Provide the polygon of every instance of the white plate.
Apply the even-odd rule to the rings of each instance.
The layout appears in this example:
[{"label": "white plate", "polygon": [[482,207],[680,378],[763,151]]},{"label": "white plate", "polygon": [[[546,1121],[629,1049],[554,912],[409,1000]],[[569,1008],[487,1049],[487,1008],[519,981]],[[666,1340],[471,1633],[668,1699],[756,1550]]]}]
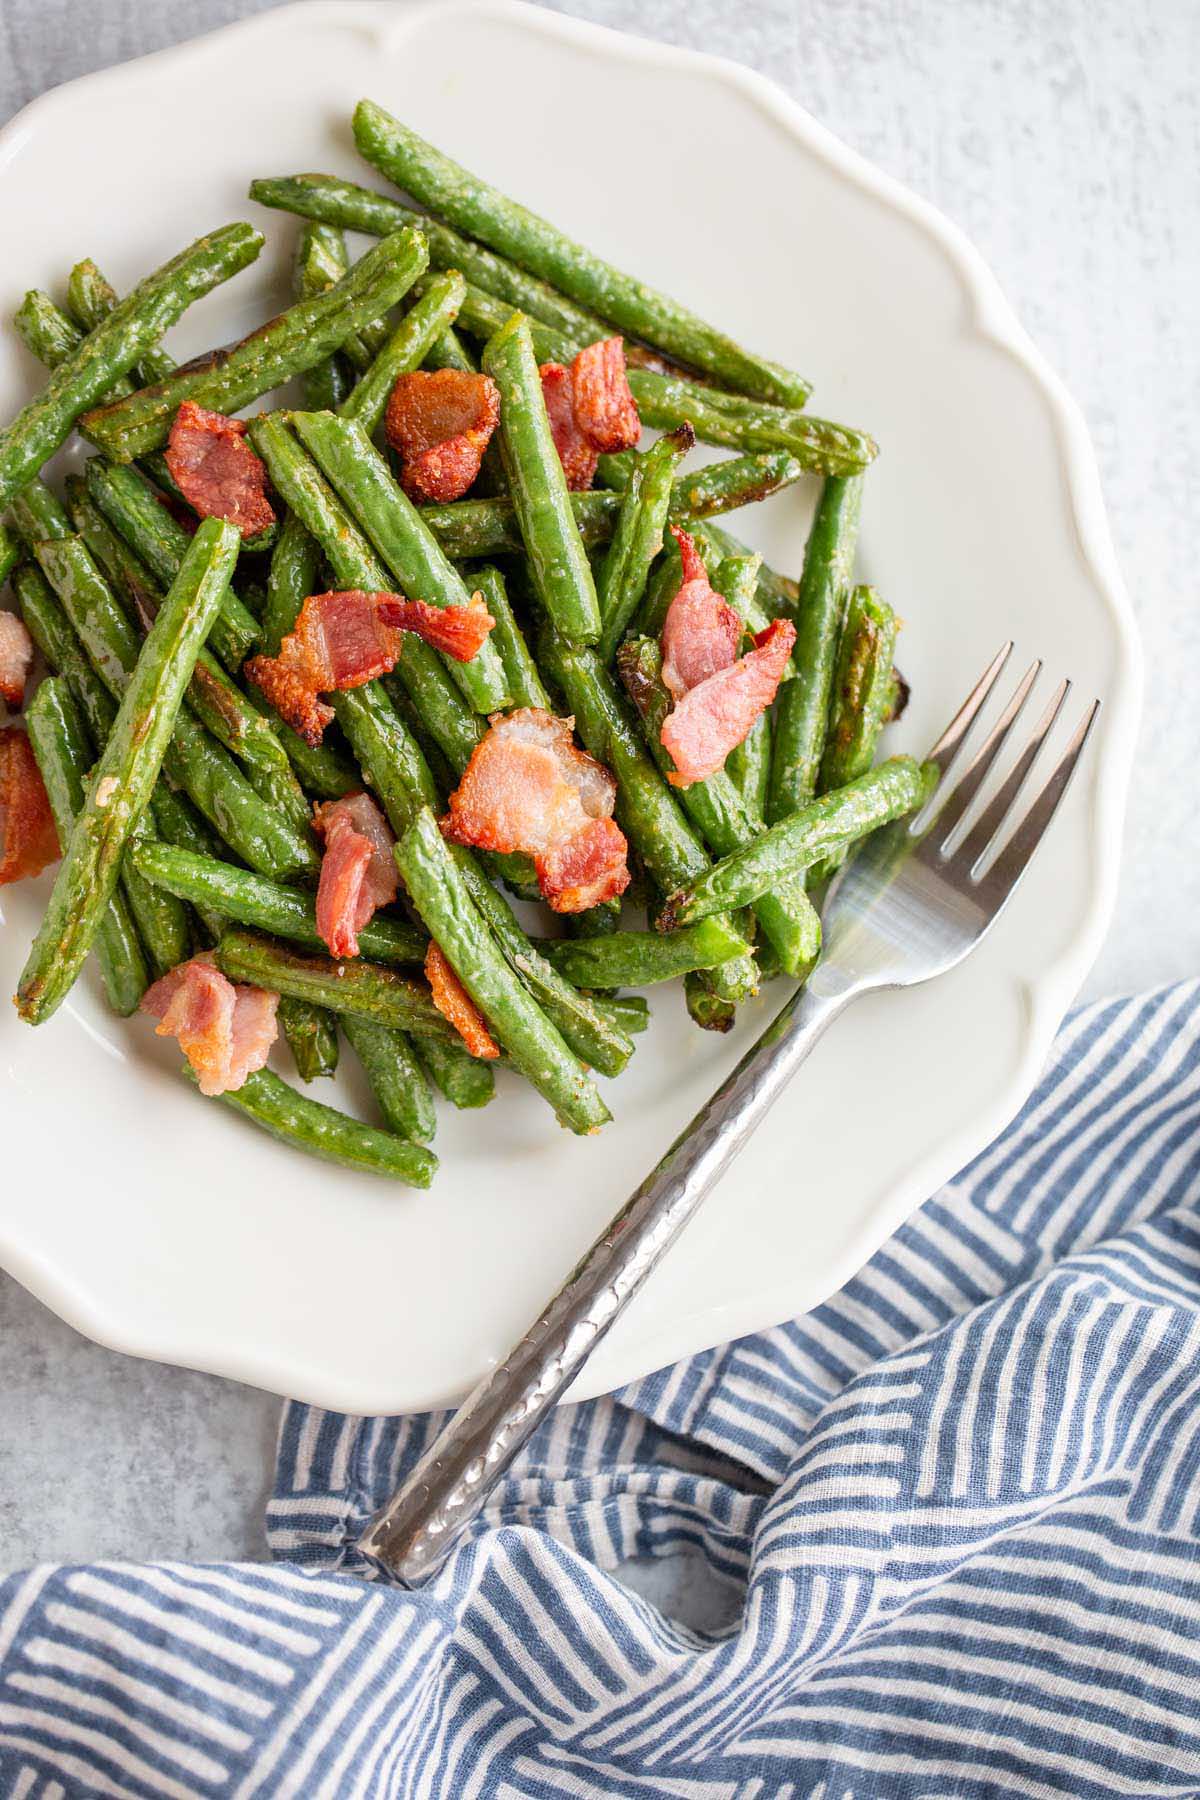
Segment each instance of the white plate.
[{"label": "white plate", "polygon": [[[1102,513],[1096,470],[1079,414],[1028,342],[975,251],[934,211],[865,163],[763,80],[733,65],[614,34],[506,0],[413,7],[360,3],[296,5],[45,95],[0,137],[4,319],[28,284],[59,290],[71,262],[91,254],[122,287],[210,225],[250,215],[269,236],[261,263],[188,314],[171,345],[186,354],[240,333],[283,298],[293,226],[245,201],[250,177],[323,167],[379,185],[353,154],[348,121],[356,99],[369,94],[487,177],[760,349],[815,379],[814,411],[871,429],[884,449],[867,487],[860,565],[906,619],[901,661],[915,692],[897,747],[924,747],[1003,638],[1105,702],[1084,769],[1028,881],[988,944],[953,975],[918,991],[861,1002],[836,1027],[709,1206],[594,1357],[575,1394],[595,1395],[699,1349],[804,1312],[845,1281],[914,1207],[994,1136],[1026,1097],[1064,1011],[1098,948],[1111,910],[1139,697],[1139,650]],[[596,1141],[571,1140],[532,1093],[508,1079],[488,1112],[442,1118],[436,1186],[422,1195],[306,1162],[185,1089],[147,1022],[113,1023],[87,980],[53,1022],[35,1032],[0,1019],[0,1094],[6,1123],[0,1262],[89,1335],[124,1350],[215,1371],[331,1406],[366,1413],[426,1407],[456,1398],[497,1358],[764,1022],[776,996],[750,1007],[728,1040],[695,1031],[675,990],[661,996],[629,1073],[610,1088],[616,1122]],[[734,523],[783,567],[798,568],[813,494],[790,493]],[[12,992],[46,881],[1,894],[0,991]],[[39,377],[7,331],[0,354],[0,411],[8,415]]]}]

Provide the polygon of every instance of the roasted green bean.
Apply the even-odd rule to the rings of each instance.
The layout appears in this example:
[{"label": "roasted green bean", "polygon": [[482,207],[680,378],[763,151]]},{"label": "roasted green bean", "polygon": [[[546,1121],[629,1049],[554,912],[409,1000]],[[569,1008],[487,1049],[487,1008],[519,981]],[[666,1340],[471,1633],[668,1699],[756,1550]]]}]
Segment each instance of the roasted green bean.
[{"label": "roasted green bean", "polygon": [[211,353],[152,386],[86,413],[80,424],[85,434],[112,458],[125,462],[165,443],[178,406],[187,399],[224,412],[233,412],[324,358],[364,324],[374,320],[409,289],[428,262],[424,242],[418,233],[406,230],[381,241],[331,289],[294,305],[237,343]]},{"label": "roasted green bean", "polygon": [[235,528],[219,520],[203,521],[155,622],[127,685],[108,742],[98,761],[87,798],[65,851],[46,912],[18,984],[17,1009],[28,1022],[38,1024],[50,1016],[68,992],[88,952],[116,884],[123,851],[157,779],[196,656],[217,612],[236,560],[240,537]]},{"label": "roasted green bean", "polygon": [[815,799],[759,836],[752,844],[719,862],[698,879],[670,894],[658,920],[659,927],[668,930],[744,905],[920,805],[928,793],[929,772],[910,757],[899,756],[881,764],[847,786]]},{"label": "roasted green bean", "polygon": [[52,373],[48,384],[0,433],[0,508],[8,502],[62,444],[81,415],[101,399],[116,378],[125,374],[182,314],[191,303],[252,262],[262,248],[262,236],[250,226],[238,222],[200,239],[144,280]]},{"label": "roasted green bean", "polygon": [[[326,1161],[421,1188],[428,1188],[439,1163],[433,1152],[398,1136],[358,1122],[328,1106],[297,1093],[269,1069],[259,1069],[237,1089],[219,1095],[220,1102],[247,1117],[277,1139]],[[185,1064],[183,1074],[195,1084],[195,1078]]]}]

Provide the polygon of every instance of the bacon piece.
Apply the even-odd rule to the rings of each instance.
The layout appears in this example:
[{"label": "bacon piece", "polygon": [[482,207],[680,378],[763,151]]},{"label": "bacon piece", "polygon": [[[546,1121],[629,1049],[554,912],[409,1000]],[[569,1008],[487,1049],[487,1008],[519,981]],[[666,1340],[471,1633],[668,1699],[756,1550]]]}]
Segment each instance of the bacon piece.
[{"label": "bacon piece", "polygon": [[439,607],[428,602],[387,594],[377,596],[380,618],[386,625],[415,633],[431,646],[461,662],[472,661],[496,623],[478,589],[466,605]]},{"label": "bacon piece", "polygon": [[568,490],[584,491],[590,488],[596,472],[599,452],[585,435],[577,422],[571,371],[562,364],[548,363],[539,366],[542,391],[553,438],[566,478]]},{"label": "bacon piece", "polygon": [[325,842],[316,901],[317,930],[334,957],[353,957],[359,954],[357,935],[380,907],[394,902],[398,889],[398,873],[392,852],[395,840],[381,811],[366,793],[357,793],[314,807],[314,821]]},{"label": "bacon piece", "polygon": [[197,1077],[201,1093],[211,1096],[240,1089],[250,1074],[264,1067],[278,1031],[276,1015],[279,999],[276,993],[253,986],[232,983],[216,966],[211,954],[203,954],[175,967],[151,986],[143,997],[139,1009],[156,1020],[156,1035],[176,1037]]},{"label": "bacon piece", "polygon": [[35,876],[61,855],[57,834],[43,780],[26,732],[16,725],[0,729],[0,885]]},{"label": "bacon piece", "polygon": [[495,1059],[501,1052],[487,1028],[484,1018],[467,992],[441,948],[431,940],[425,957],[424,970],[430,985],[434,1005],[459,1034],[471,1055],[483,1059]]},{"label": "bacon piece", "polygon": [[684,694],[662,724],[661,740],[676,767],[667,777],[672,785],[683,787],[708,777],[722,767],[730,751],[742,742],[757,718],[773,701],[795,642],[796,630],[791,621],[777,620],[754,638],[754,650],[708,677]]},{"label": "bacon piece", "polygon": [[275,657],[256,656],[246,661],[245,670],[283,717],[310,745],[318,745],[334,710],[318,698],[319,693],[355,688],[391,670],[401,653],[403,631],[413,631],[431,645],[460,661],[471,661],[495,623],[478,592],[467,606],[440,607],[394,594],[346,590],[309,596]]},{"label": "bacon piece", "polygon": [[10,709],[17,710],[23,703],[26,679],[33,659],[34,645],[27,628],[21,618],[11,612],[0,610],[0,697]]},{"label": "bacon piece", "polygon": [[613,336],[586,346],[576,355],[570,368],[575,421],[586,439],[597,452],[616,452],[636,446],[640,438],[641,424],[636,404],[627,380],[624,344],[621,336]]},{"label": "bacon piece", "polygon": [[465,494],[478,476],[482,458],[499,419],[500,392],[490,375],[444,368],[436,371],[416,371],[399,377],[389,397],[385,418],[386,437],[402,458],[401,485],[414,501],[450,502]]},{"label": "bacon piece", "polygon": [[626,839],[612,820],[617,786],[608,770],[572,743],[573,719],[561,719],[541,709],[529,708],[491,717],[491,729],[475,749],[458,788],[451,796],[443,830],[453,841],[504,852],[521,851],[532,855],[541,892],[555,912],[577,912],[624,892],[630,881]]},{"label": "bacon piece", "polygon": [[671,526],[683,563],[683,581],[671,602],[663,626],[661,641],[663,654],[662,678],[676,702],[703,680],[736,662],[744,631],[739,615],[711,587],[705,567],[688,532]]},{"label": "bacon piece", "polygon": [[254,536],[273,523],[276,515],[266,495],[266,465],[245,440],[246,423],[185,400],[179,407],[170,432],[165,459],[170,475],[200,517],[216,516],[237,525],[244,538]]}]

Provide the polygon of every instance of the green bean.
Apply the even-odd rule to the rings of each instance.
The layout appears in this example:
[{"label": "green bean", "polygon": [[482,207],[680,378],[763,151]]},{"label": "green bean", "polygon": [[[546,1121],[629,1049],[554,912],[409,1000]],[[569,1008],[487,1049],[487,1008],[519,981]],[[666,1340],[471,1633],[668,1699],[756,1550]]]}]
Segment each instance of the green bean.
[{"label": "green bean", "polygon": [[[328,227],[308,222],[302,228],[297,239],[292,266],[292,292],[295,299],[304,300],[327,292],[349,269],[349,259],[341,234]],[[316,409],[337,407],[353,385],[339,349],[335,349],[302,373],[301,384],[305,406]]]},{"label": "green bean", "polygon": [[630,368],[627,377],[643,424],[670,430],[689,423],[700,441],[744,452],[782,450],[795,457],[806,470],[827,475],[853,475],[867,468],[879,452],[873,439],[864,432],[802,412],[748,402],[743,409],[729,406],[725,398],[698,384],[656,371]]},{"label": "green bean", "polygon": [[502,956],[540,1009],[582,1063],[608,1077],[622,1072],[633,1052],[632,1040],[589,997],[580,993],[531,942],[520,927],[502,895],[488,883],[468,854],[451,854],[470,899],[487,924]]},{"label": "green bean", "polygon": [[405,231],[381,241],[328,292],[298,302],[233,346],[217,350],[151,387],[87,413],[80,425],[86,435],[115,460],[126,461],[164,444],[179,405],[186,399],[231,413],[319,361],[400,298],[426,266],[427,254],[419,233]]},{"label": "green bean", "polygon": [[384,236],[407,225],[421,230],[429,245],[431,268],[461,271],[467,281],[527,315],[587,344],[609,334],[609,329],[597,315],[581,307],[554,288],[439,221],[404,206],[386,196],[337,177],[311,174],[254,180],[248,196],[264,205],[369,235]]},{"label": "green bean", "polygon": [[[860,586],[852,591],[838,648],[828,729],[817,788],[822,793],[844,786],[871,768],[882,729],[892,708],[894,680],[893,658],[898,629],[897,617],[872,587]],[[808,882],[814,886],[831,877],[845,857],[838,855],[809,871]]]},{"label": "green bean", "polygon": [[577,732],[589,754],[612,770],[618,786],[617,819],[655,881],[666,892],[698,878],[710,864],[703,846],[682,812],[677,799],[655,768],[630,705],[593,649],[570,646],[548,625],[539,633],[538,650],[539,664],[562,694],[575,718]]},{"label": "green bean", "polygon": [[[297,260],[303,257],[306,280],[310,293],[327,291],[348,274],[351,264],[343,233],[334,227],[317,224],[315,229],[303,235],[296,251]],[[365,372],[388,335],[388,321],[383,315],[347,336],[340,347],[341,353],[357,372]]]},{"label": "green bean", "polygon": [[448,326],[426,353],[422,366],[428,370],[448,368],[470,373],[478,372],[478,364],[467,348],[454,326]]},{"label": "green bean", "polygon": [[[754,909],[758,922],[787,973],[802,979],[810,972],[820,951],[821,923],[801,880],[778,884],[757,899]],[[749,812],[725,768],[677,790],[680,805],[712,853],[721,858],[750,846],[763,828]],[[658,768],[665,776],[674,768],[660,733],[671,708],[671,697],[662,680],[662,651],[653,639],[632,639],[622,646],[618,659],[619,671],[643,724],[645,739]]]},{"label": "green bean", "polygon": [[705,918],[698,924],[665,934],[652,931],[618,931],[602,938],[538,940],[536,945],[562,976],[579,988],[641,987],[678,978],[692,970],[713,968],[744,953],[745,942],[725,917]]},{"label": "green bean", "polygon": [[272,554],[267,587],[267,599],[262,621],[262,649],[268,656],[277,656],[283,639],[294,627],[304,600],[317,590],[320,565],[320,552],[318,546],[296,513],[289,513]]},{"label": "green bean", "polygon": [[809,384],[751,353],[666,296],[618,270],[462,168],[372,102],[363,99],[354,110],[355,142],[362,156],[432,213],[554,286],[630,334],[741,392],[802,405]]},{"label": "green bean", "polygon": [[[672,431],[688,426],[700,441],[744,451],[786,450],[810,471],[825,474],[848,474],[863,471],[877,455],[877,446],[867,434],[802,412],[735,394],[727,394],[662,370],[630,367],[627,378],[643,424]],[[519,310],[473,283],[467,284],[458,322],[472,335],[484,340],[502,329]],[[538,362],[569,363],[586,344],[608,334],[603,326],[583,337],[567,334],[534,318],[529,320],[532,349]]]},{"label": "green bean", "polygon": [[[219,1095],[220,1102],[243,1114],[281,1141],[331,1163],[427,1189],[438,1166],[434,1152],[392,1134],[362,1124],[328,1106],[299,1094],[268,1069],[261,1069],[250,1075],[240,1088]],[[195,1084],[196,1077],[184,1065],[183,1074]]]},{"label": "green bean", "polygon": [[331,1077],[336,1073],[339,1056],[337,1026],[333,1015],[325,1009],[284,995],[279,1001],[279,1017],[299,1078],[306,1083],[322,1077]]},{"label": "green bean", "polygon": [[[726,772],[736,788],[751,819],[759,825],[764,821],[767,789],[770,768],[771,722],[769,711],[764,711],[752,724],[744,739],[730,752],[725,765]],[[759,622],[762,611],[758,596],[758,582],[762,561],[758,553],[739,553],[723,556],[711,577],[713,586],[739,614],[748,630],[759,632],[768,621]],[[786,679],[796,672],[793,661],[789,663]]]},{"label": "green bean", "polygon": [[[188,531],[173,518],[156,494],[134,470],[91,457],[84,469],[88,490],[104,517],[164,587],[173,581],[191,540]],[[212,635],[213,648],[226,666],[235,671],[261,636],[257,620],[230,589]]]},{"label": "green bean", "polygon": [[460,868],[428,808],[421,808],[396,848],[397,862],[410,897],[462,983],[515,1066],[547,1100],[563,1124],[581,1135],[596,1131],[610,1116],[599,1094],[553,1024],[513,975],[470,896]]},{"label": "green bean", "polygon": [[503,665],[511,707],[552,709],[551,702],[508,598],[504,578],[498,569],[491,565],[479,565],[467,574],[466,579],[480,590],[495,624],[491,637]]},{"label": "green bean", "polygon": [[15,572],[13,583],[25,622],[36,645],[50,669],[65,679],[95,746],[106,742],[117,712],[117,703],[89,661],[70,621],[40,568],[25,562]]},{"label": "green bean", "polygon": [[694,1023],[704,1030],[726,1032],[732,1028],[736,1014],[736,1005],[713,992],[705,981],[703,971],[694,971],[684,977],[684,995],[688,1012]]},{"label": "green bean", "polygon": [[[710,866],[708,855],[646,749],[640,725],[613,678],[592,649],[570,647],[547,625],[539,637],[539,661],[555,685],[564,693],[582,742],[590,753],[612,770],[617,782],[617,819],[654,881],[665,893],[696,879]],[[749,945],[742,939],[742,948],[713,977],[725,997],[733,1001],[751,996],[757,989],[757,975]]]},{"label": "green bean", "polygon": [[615,995],[593,996],[595,1003],[603,1014],[627,1033],[637,1035],[647,1030],[650,1022],[649,1005],[641,995]]},{"label": "green bean", "polygon": [[216,947],[217,964],[231,980],[255,985],[322,1006],[337,1014],[353,1012],[399,1030],[446,1039],[456,1034],[433,1004],[427,983],[382,964],[373,963],[361,957],[339,960],[325,956],[305,955],[267,937],[241,931],[225,933]]},{"label": "green bean", "polygon": [[[356,518],[403,592],[440,607],[470,605],[470,596],[461,575],[444,554],[416,507],[393,479],[387,465],[360,424],[328,414],[295,413],[291,421],[298,436],[345,505]],[[505,707],[508,699],[503,667],[495,647],[485,641],[476,655],[466,662],[447,659],[446,668],[468,704],[479,714]]]},{"label": "green bean", "polygon": [[[164,772],[172,785],[181,786],[243,859],[266,874],[284,877],[317,868],[318,860],[310,837],[267,805],[186,705],[178,709],[173,738],[164,758]],[[137,635],[80,538],[72,536],[37,537],[33,547],[39,564],[61,601],[93,668],[113,695],[120,701],[139,657]],[[64,512],[43,484],[34,478],[14,505],[14,518],[31,539],[38,532],[70,527]]]},{"label": "green bean", "polygon": [[774,721],[767,818],[773,826],[805,804],[816,791],[827,726],[835,660],[854,556],[861,502],[862,481],[860,477],[834,478],[826,480],[809,536],[794,619],[798,633],[793,657],[800,674],[780,694]]},{"label": "green bean", "polygon": [[[13,315],[13,326],[22,343],[51,372],[77,352],[87,333],[68,316],[44,290],[30,289]],[[127,377],[118,376],[106,391],[106,397],[116,397],[133,391],[133,384]]]},{"label": "green bean", "polygon": [[858,586],[852,591],[836,660],[828,731],[819,776],[820,792],[844,786],[870,769],[892,697],[893,658],[898,628],[897,616],[872,587]]},{"label": "green bean", "polygon": [[[800,479],[803,471],[796,459],[781,451],[726,459],[680,476],[673,484],[668,522],[686,524],[690,530],[696,518],[722,513],[757,502]],[[489,498],[422,507],[422,517],[453,561],[522,552],[523,541],[512,501],[506,498]],[[607,543],[613,535],[621,507],[621,496],[617,492],[596,489],[569,494],[570,504],[584,545],[590,548]]]},{"label": "green bean", "polygon": [[[748,632],[755,636],[770,626],[774,616],[759,599],[758,580],[762,559],[757,552],[742,552],[717,558],[712,549],[701,537],[694,540],[704,562],[714,589],[723,596],[738,614]],[[789,681],[800,672],[793,655],[787,662],[781,681]]]},{"label": "green bean", "polygon": [[500,390],[500,428],[504,465],[511,497],[540,602],[558,630],[571,643],[592,643],[600,636],[600,615],[592,573],[571,510],[571,498],[548,420],[527,320],[518,313],[485,346],[482,365]]},{"label": "green bean", "polygon": [[447,1101],[459,1109],[474,1109],[487,1105],[494,1096],[495,1081],[492,1063],[472,1056],[462,1047],[429,1038],[413,1039],[411,1046],[422,1068]]},{"label": "green bean", "polygon": [[[756,583],[756,592],[764,624],[782,615],[790,616],[798,599],[798,582],[761,562]],[[700,547],[706,561],[719,562],[723,557],[755,555],[732,534],[711,520],[689,519],[677,516],[673,522],[684,524]],[[622,492],[627,489],[638,454],[632,450],[600,456],[597,477],[600,486]]]},{"label": "green bean", "polygon": [[412,1046],[404,1034],[362,1017],[348,1014],[343,1016],[343,1029],[362,1066],[373,1095],[388,1130],[412,1142],[428,1143],[435,1136],[436,1118],[430,1086]]},{"label": "green bean", "polygon": [[6,582],[21,561],[23,554],[22,543],[18,536],[4,524],[0,522],[0,587]]},{"label": "green bean", "polygon": [[[326,947],[317,929],[315,901],[311,895],[233,865],[163,843],[139,843],[130,854],[134,866],[147,881],[238,923],[291,940],[319,952]],[[428,945],[423,933],[403,920],[377,915],[358,931],[361,953],[384,964],[421,964]]]},{"label": "green bean", "polygon": [[622,906],[619,898],[601,902],[579,913],[565,915],[562,920],[566,935],[570,938],[585,939],[608,936],[619,929],[622,913]]},{"label": "green bean", "polygon": [[[340,587],[379,591],[389,588],[387,573],[339,499],[277,414],[256,419],[250,430],[251,439],[268,466],[274,486],[305,525],[325,555]],[[458,773],[464,769],[481,735],[482,726],[451,681],[438,654],[413,633],[407,633],[395,668],[436,740]],[[343,728],[360,703],[357,698],[368,690],[358,689],[336,696],[333,703]]]},{"label": "green bean", "polygon": [[727,773],[737,789],[748,814],[758,824],[765,822],[765,812],[770,770],[772,735],[771,716],[768,710],[756,720],[741,743],[730,752],[725,765]]},{"label": "green bean", "polygon": [[603,626],[597,652],[605,663],[611,661],[642,600],[652,565],[662,548],[674,471],[679,459],[691,446],[690,434],[683,432],[659,439],[638,462],[600,572],[597,588]]},{"label": "green bean", "polygon": [[[25,622],[47,665],[65,680],[73,701],[82,715],[93,747],[104,748],[118,712],[115,701],[88,661],[72,625],[40,569],[27,563],[18,570],[15,585]],[[188,956],[191,934],[187,909],[177,897],[149,886],[137,872],[128,854],[122,861],[122,880],[155,976],[162,975]],[[180,830],[175,810],[182,805],[160,781],[151,798],[150,809],[155,829],[165,836]]]},{"label": "green bean", "polygon": [[847,786],[815,799],[758,837],[751,845],[716,864],[700,878],[670,895],[658,919],[659,929],[672,929],[753,901],[762,894],[920,805],[928,794],[929,771],[909,757],[900,756],[883,763]]},{"label": "green bean", "polygon": [[418,711],[408,690],[394,675],[384,675],[379,685],[391,706],[418,747],[432,777],[431,802],[437,809],[457,785],[458,775],[431,734]]},{"label": "green bean", "polygon": [[84,476],[76,473],[67,476],[64,485],[66,506],[73,530],[82,540],[109,583],[125,602],[127,611],[145,625],[149,623],[161,601],[163,586],[93,501]]},{"label": "green bean", "polygon": [[192,302],[254,260],[262,246],[262,236],[246,224],[234,224],[202,238],[143,281],[53,372],[46,387],[0,434],[0,507],[5,506],[27,481],[64,442],[81,414],[100,400],[115,379],[125,374]]},{"label": "green bean", "polygon": [[126,688],[114,726],[97,765],[85,805],[72,832],[41,927],[36,936],[18,986],[18,1010],[28,1023],[41,1023],[56,1010],[78,974],[116,884],[122,853],[154,787],[197,653],[215,617],[238,554],[239,536],[235,528],[219,520],[203,521],[178,576],[165,600]]},{"label": "green bean", "polygon": [[[77,325],[85,332],[89,332],[101,324],[119,303],[119,296],[92,259],[83,259],[70,270],[67,288],[67,309]],[[144,383],[162,379],[174,370],[176,363],[169,353],[156,345],[147,349],[137,363],[137,378]]]},{"label": "green bean", "polygon": [[[42,682],[24,714],[29,738],[44,783],[61,845],[69,843],[75,819],[85,803],[87,773],[92,760],[90,743],[65,681],[53,676]],[[150,979],[136,927],[126,896],[116,888],[97,922],[94,949],[110,1007],[122,1017],[135,1012]]]},{"label": "green bean", "polygon": [[[86,259],[72,269],[68,284],[68,308],[76,324],[84,331],[94,330],[117,304],[119,296],[91,259]],[[137,367],[138,382],[149,384],[164,380],[174,373],[178,366],[174,358],[160,347],[154,347],[142,357]],[[140,460],[145,471],[160,489],[184,505],[191,506],[175,480],[162,453],[155,451]],[[257,554],[271,547],[279,530],[276,522],[265,527],[252,537],[243,539],[241,550],[243,555]],[[116,399],[122,391],[132,391],[133,384],[126,379],[104,395],[106,401]]]},{"label": "green bean", "polygon": [[[288,754],[267,716],[255,706],[230,679],[206,647],[200,652],[188,692],[189,703],[202,723],[248,769],[251,786],[307,840],[311,823],[310,807],[292,769]],[[127,600],[132,614],[145,624],[152,619],[161,601],[161,589],[137,556],[94,505],[80,477],[68,477],[67,490],[73,523],[113,587]]]},{"label": "green bean", "polygon": [[356,420],[368,435],[373,434],[383,418],[393,387],[400,376],[419,368],[432,347],[455,322],[465,289],[465,281],[456,271],[433,277],[410,310],[382,346],[372,364],[338,410],[340,417]]},{"label": "green bean", "polygon": [[670,605],[683,582],[682,559],[679,546],[674,537],[670,537],[652,567],[633,625],[633,635],[660,638]]}]

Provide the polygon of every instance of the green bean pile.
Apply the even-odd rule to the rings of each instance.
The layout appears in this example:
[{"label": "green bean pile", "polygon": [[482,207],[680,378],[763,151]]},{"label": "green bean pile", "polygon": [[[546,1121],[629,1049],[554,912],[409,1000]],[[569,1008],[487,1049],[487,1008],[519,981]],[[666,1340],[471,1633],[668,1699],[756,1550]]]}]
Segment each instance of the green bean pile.
[{"label": "green bean pile", "polygon": [[[432,939],[483,1017],[503,1065],[534,1087],[569,1131],[590,1135],[611,1118],[597,1080],[621,1074],[649,1017],[640,989],[678,979],[694,1022],[722,1031],[770,979],[805,980],[820,956],[820,894],[855,842],[921,803],[927,775],[907,756],[876,762],[880,736],[907,689],[893,667],[898,620],[879,593],[852,578],[871,437],[807,412],[810,384],[609,263],[464,169],[367,99],[352,121],[359,153],[405,200],[326,174],[254,179],[250,198],[297,217],[293,304],[239,341],[178,367],[159,342],[188,306],[255,260],[264,238],[246,222],[210,231],[120,298],[90,258],[65,274],[62,303],[35,289],[16,312],[15,330],[50,373],[47,384],[0,433],[0,569],[47,670],[24,715],[64,854],[15,996],[20,1017],[37,1026],[60,1006],[90,953],[113,1011],[130,1016],[152,982],[203,950],[230,980],[270,990],[300,1080],[333,1075],[345,1044],[361,1065],[378,1116],[368,1124],[303,1095],[265,1068],[219,1098],[275,1137],[323,1159],[423,1188],[434,1176],[435,1095],[468,1110],[493,1099],[494,1063],[476,1059],[436,1004],[422,968]],[[635,880],[627,896],[557,922],[566,932],[530,937],[510,901],[538,896],[532,862],[449,843],[438,823],[491,718],[518,707],[571,715],[578,743],[611,772]],[[679,787],[661,729],[672,708],[659,634],[683,572],[670,524],[690,534],[712,583],[751,634],[789,618],[797,639],[775,702],[713,775]],[[473,659],[458,663],[409,634],[390,675],[329,696],[337,722],[314,748],[278,716],[243,671],[249,655],[276,656],[308,596],[330,588],[397,592],[446,608],[482,595],[495,627]],[[470,498],[416,506],[401,486],[381,428],[395,383],[421,369],[483,370],[499,394],[499,426]],[[248,539],[219,517],[187,529],[163,449],[183,402],[235,414],[295,377],[301,404],[252,417],[246,439],[266,466],[278,522]],[[315,806],[368,788],[394,832],[401,897],[360,928],[358,957],[331,959],[317,927]],[[648,448],[601,456],[594,486],[570,492],[551,432],[537,367],[619,335],[642,425],[662,430]],[[802,570],[774,571],[716,520],[769,494],[820,482]],[[75,430],[91,451],[58,495],[41,472]],[[686,461],[696,442],[731,453],[694,467]],[[378,240],[354,263],[347,230]]]}]

